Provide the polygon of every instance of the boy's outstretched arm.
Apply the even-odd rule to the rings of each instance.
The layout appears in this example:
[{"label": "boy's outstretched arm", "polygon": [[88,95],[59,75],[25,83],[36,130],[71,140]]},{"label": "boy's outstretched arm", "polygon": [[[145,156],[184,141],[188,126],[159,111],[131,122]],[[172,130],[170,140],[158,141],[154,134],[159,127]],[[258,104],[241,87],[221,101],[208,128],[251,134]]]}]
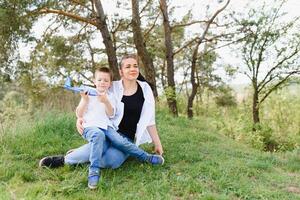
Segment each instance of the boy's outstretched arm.
[{"label": "boy's outstretched arm", "polygon": [[110,117],[114,116],[114,108],[109,98],[108,99],[108,94],[106,93],[102,93],[104,94],[100,94],[98,97],[99,101],[103,103],[105,106],[105,111],[108,117]]}]

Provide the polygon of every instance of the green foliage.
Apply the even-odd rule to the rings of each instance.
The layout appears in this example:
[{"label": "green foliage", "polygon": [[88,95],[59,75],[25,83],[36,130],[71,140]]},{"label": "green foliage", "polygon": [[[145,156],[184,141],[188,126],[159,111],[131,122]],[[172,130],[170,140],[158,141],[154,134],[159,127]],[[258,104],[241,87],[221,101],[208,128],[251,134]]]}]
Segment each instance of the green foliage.
[{"label": "green foliage", "polygon": [[222,86],[218,87],[215,98],[216,104],[219,106],[236,106],[237,104],[236,100],[232,93],[233,92],[231,88],[228,86]]},{"label": "green foliage", "polygon": [[30,20],[34,17],[24,17],[25,10],[27,9],[32,2],[31,1],[9,0],[2,0],[0,3],[0,47],[1,45],[0,52],[0,63],[2,66],[1,68],[5,71],[11,73],[10,65],[13,60],[15,53],[16,48],[18,45],[19,39],[24,39],[25,41],[30,38],[29,36],[29,32],[31,28],[33,22]]},{"label": "green foliage", "polygon": [[11,82],[10,76],[8,74],[4,74],[3,72],[3,75],[0,71],[0,99],[1,101],[4,97],[6,93],[11,87],[12,83]]},{"label": "green foliage", "polygon": [[261,115],[263,123],[256,126],[256,131],[251,130],[253,127],[251,119],[251,102],[244,102],[244,105],[239,105],[238,107],[228,108],[224,108],[222,112],[218,113],[217,127],[221,129],[222,133],[238,141],[241,141],[249,144],[258,149],[272,152],[277,151],[288,151],[299,148],[300,141],[299,132],[299,104],[299,98],[298,94],[294,93],[291,86],[290,93],[285,90],[278,91],[277,93],[270,96],[270,98],[261,109]]},{"label": "green foliage", "polygon": [[176,95],[175,90],[171,87],[166,87],[164,91],[165,93],[166,98],[169,99],[174,99],[172,100],[176,99]]},{"label": "green foliage", "polygon": [[68,74],[72,72],[79,72],[83,74],[89,72],[93,71],[92,63],[84,54],[86,46],[81,43],[85,38],[76,39],[76,37],[71,37],[67,38],[62,36],[57,36],[49,35],[42,39],[45,39],[38,43],[31,55],[31,63],[29,63],[32,69],[27,69],[32,73],[42,76],[46,76],[54,78],[63,78]]},{"label": "green foliage", "polygon": [[3,132],[8,127],[9,127],[13,126],[16,122],[21,121],[23,121],[20,119],[27,118],[31,113],[32,109],[32,105],[30,101],[31,100],[27,101],[23,95],[15,91],[11,91],[6,94],[2,101],[0,101],[0,124]]},{"label": "green foliage", "polygon": [[[262,104],[269,96],[273,92],[286,86],[291,77],[299,74],[299,59],[300,51],[299,46],[300,42],[300,38],[296,28],[299,27],[299,20],[298,16],[288,20],[283,20],[286,14],[283,10],[284,4],[287,2],[284,0],[277,1],[274,1],[274,6],[267,6],[263,0],[263,5],[258,4],[253,8],[240,14],[237,24],[238,29],[242,30],[239,36],[242,42],[238,44],[242,48],[240,55],[245,65],[245,69],[240,71],[248,76],[251,80],[254,92],[253,93],[253,101],[258,103],[252,105],[255,106],[259,109]],[[253,118],[255,124],[259,120],[254,119]],[[256,110],[253,106],[253,112]],[[259,112],[256,113],[259,117]]]}]

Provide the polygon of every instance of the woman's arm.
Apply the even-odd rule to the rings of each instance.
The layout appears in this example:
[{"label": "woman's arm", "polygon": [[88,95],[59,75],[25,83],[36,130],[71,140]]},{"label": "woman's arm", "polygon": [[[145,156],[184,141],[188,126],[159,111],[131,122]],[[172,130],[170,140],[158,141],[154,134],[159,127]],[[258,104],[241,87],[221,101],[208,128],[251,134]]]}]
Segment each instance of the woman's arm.
[{"label": "woman's arm", "polygon": [[81,94],[81,99],[79,105],[77,107],[75,113],[76,111],[76,118],[77,116],[76,125],[77,131],[82,135],[84,127],[83,129],[83,121],[84,123],[83,115],[87,108],[88,100],[88,96],[85,94]]},{"label": "woman's arm", "polygon": [[163,148],[161,144],[161,143],[156,127],[156,125],[150,125],[152,126],[148,126],[147,129],[150,135],[155,146],[154,149],[155,147],[154,151],[159,154],[162,155],[163,153]]},{"label": "woman's arm", "polygon": [[77,118],[82,118],[84,114],[85,113],[87,108],[88,100],[87,98],[82,97],[79,104],[76,109],[76,114]]},{"label": "woman's arm", "polygon": [[77,130],[81,136],[83,133],[84,128],[83,125],[84,119],[82,118],[77,118],[76,122],[76,126]]}]

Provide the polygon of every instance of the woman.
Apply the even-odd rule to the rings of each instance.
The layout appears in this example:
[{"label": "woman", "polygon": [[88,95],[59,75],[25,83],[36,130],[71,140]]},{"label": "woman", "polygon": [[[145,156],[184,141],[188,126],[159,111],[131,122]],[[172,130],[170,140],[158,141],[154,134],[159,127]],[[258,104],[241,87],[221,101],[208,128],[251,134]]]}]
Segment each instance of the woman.
[{"label": "woman", "polygon": [[[114,81],[110,89],[116,97],[116,114],[112,120],[114,128],[109,128],[108,132],[112,133],[117,131],[120,136],[124,139],[134,143],[138,146],[143,143],[154,142],[155,152],[161,156],[163,153],[163,149],[158,134],[155,123],[155,102],[151,88],[147,83],[137,80],[139,73],[136,55],[127,55],[121,59],[119,72],[121,76],[121,80],[117,81]],[[85,163],[89,161],[89,157],[90,147],[88,143],[76,149],[68,152],[66,156],[49,156],[42,159],[39,164],[40,166],[57,167],[64,165],[64,163],[69,164],[74,164]],[[128,158],[129,154],[125,153],[117,146],[112,146],[108,138],[104,138],[103,152],[100,164],[101,168],[117,168],[121,166],[124,161]],[[83,125],[82,127],[83,119],[78,117],[76,125],[80,135],[83,131]]]}]

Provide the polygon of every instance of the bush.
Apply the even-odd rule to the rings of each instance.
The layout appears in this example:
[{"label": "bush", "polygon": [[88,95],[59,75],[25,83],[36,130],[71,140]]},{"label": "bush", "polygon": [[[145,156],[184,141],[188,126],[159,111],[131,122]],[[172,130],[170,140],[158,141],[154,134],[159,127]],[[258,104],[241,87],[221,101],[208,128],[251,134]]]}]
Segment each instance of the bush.
[{"label": "bush", "polygon": [[292,95],[285,91],[281,91],[271,95],[270,98],[266,100],[262,106],[260,115],[261,119],[261,122],[254,132],[252,129],[253,125],[251,117],[251,99],[250,99],[237,107],[224,108],[219,110],[218,122],[218,126],[223,134],[233,139],[247,143],[256,148],[262,150],[274,152],[275,151],[289,151],[299,147],[300,141],[299,129],[300,130],[299,123],[294,123],[300,121],[300,111],[299,96]]},{"label": "bush", "polygon": [[23,118],[30,115],[32,111],[32,105],[30,100],[26,100],[24,96],[24,95],[15,91],[10,91],[12,92],[7,93],[3,99],[0,103],[0,123],[6,126],[2,128],[5,129],[5,127],[11,126]]},{"label": "bush", "polygon": [[237,104],[236,100],[232,93],[232,89],[230,87],[226,86],[221,86],[218,88],[218,92],[216,94],[215,98],[214,98],[217,105],[220,106],[224,107],[227,106],[236,106]]}]

